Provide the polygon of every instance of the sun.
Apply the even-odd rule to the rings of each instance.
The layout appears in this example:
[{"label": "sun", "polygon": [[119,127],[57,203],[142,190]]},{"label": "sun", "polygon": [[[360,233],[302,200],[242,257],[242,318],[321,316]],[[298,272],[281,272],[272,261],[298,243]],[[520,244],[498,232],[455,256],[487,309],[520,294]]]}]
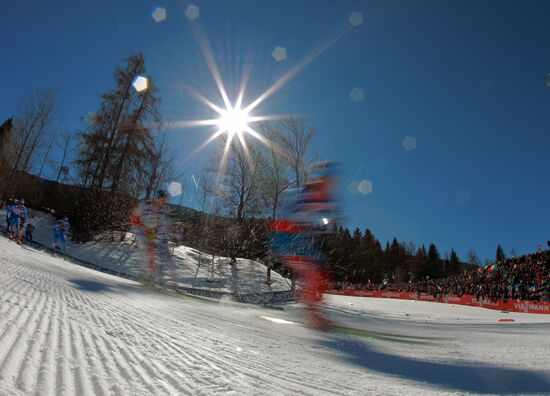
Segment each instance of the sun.
[{"label": "sun", "polygon": [[230,107],[220,113],[220,118],[216,121],[220,131],[225,132],[231,137],[236,134],[240,135],[251,127],[247,124],[253,120],[249,115],[247,111],[242,109],[238,106]]},{"label": "sun", "polygon": [[354,12],[345,23],[340,25],[336,32],[318,46],[313,49],[302,59],[281,76],[258,97],[242,107],[245,91],[249,76],[250,65],[244,65],[245,71],[242,78],[237,98],[233,105],[230,100],[217,65],[214,54],[204,30],[198,22],[192,24],[194,34],[207,66],[217,87],[223,103],[221,106],[215,103],[187,85],[183,85],[191,94],[217,114],[217,118],[194,120],[179,120],[171,123],[171,128],[216,127],[215,131],[187,157],[186,161],[190,160],[203,149],[218,138],[226,134],[225,145],[219,169],[224,169],[224,164],[235,137],[248,158],[250,153],[246,142],[249,136],[283,156],[285,154],[276,143],[262,135],[261,131],[256,131],[251,124],[273,121],[286,118],[288,115],[259,115],[251,116],[251,112],[256,113],[256,108],[282,88],[309,64],[337,41],[341,37],[356,26],[362,24],[362,14]]}]

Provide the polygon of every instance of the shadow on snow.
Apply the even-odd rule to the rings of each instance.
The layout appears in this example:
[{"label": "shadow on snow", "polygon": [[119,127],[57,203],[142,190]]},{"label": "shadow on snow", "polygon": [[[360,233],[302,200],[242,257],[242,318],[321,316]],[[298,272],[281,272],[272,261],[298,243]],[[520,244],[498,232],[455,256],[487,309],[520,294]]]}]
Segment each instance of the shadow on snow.
[{"label": "shadow on snow", "polygon": [[366,343],[335,337],[331,339],[321,341],[322,345],[344,354],[343,359],[364,368],[386,374],[394,375],[405,379],[466,392],[507,394],[544,393],[550,392],[550,377],[547,373],[472,363],[473,364],[448,363],[424,361],[416,359],[384,353],[369,347]]},{"label": "shadow on snow", "polygon": [[77,289],[86,291],[91,292],[103,292],[112,291],[113,287],[105,283],[84,279],[70,279],[69,282],[71,282]]}]

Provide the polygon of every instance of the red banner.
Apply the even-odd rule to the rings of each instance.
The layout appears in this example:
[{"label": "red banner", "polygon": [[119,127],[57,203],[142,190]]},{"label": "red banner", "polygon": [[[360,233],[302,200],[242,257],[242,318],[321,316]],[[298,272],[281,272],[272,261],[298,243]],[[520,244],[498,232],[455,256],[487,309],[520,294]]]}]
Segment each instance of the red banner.
[{"label": "red banner", "polygon": [[469,295],[460,296],[454,295],[440,295],[438,297],[424,293],[387,291],[359,290],[331,290],[328,294],[333,294],[350,296],[363,297],[388,298],[412,300],[428,301],[452,304],[474,306],[497,310],[503,310],[513,312],[518,312],[544,314],[550,314],[550,302],[525,301],[521,300],[510,300],[506,302],[500,300],[496,302],[491,300],[485,299],[477,300],[475,296]]}]

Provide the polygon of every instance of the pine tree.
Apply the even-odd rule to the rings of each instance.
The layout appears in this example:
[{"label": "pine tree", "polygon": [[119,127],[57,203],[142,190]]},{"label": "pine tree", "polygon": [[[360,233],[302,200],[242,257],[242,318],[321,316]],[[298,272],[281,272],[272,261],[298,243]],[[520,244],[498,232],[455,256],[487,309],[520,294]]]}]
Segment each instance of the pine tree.
[{"label": "pine tree", "polygon": [[452,275],[456,274],[460,272],[460,264],[459,259],[454,249],[452,249],[450,255],[449,260],[448,275]]},{"label": "pine tree", "polygon": [[415,255],[413,259],[412,258],[412,263],[410,271],[411,273],[410,280],[415,280],[420,278],[424,276],[426,263],[427,263],[427,253],[423,244],[417,250]]},{"label": "pine tree", "polygon": [[424,276],[429,276],[430,279],[438,278],[441,274],[441,261],[440,256],[435,244],[430,244],[428,251],[428,255],[426,264],[424,270]]},{"label": "pine tree", "polygon": [[503,249],[500,244],[497,246],[496,255],[496,261],[499,262],[506,260],[506,256]]},{"label": "pine tree", "polygon": [[152,79],[148,78],[147,88],[139,92],[132,86],[135,79],[146,72],[144,55],[139,53],[128,56],[125,68],[117,67],[114,74],[115,86],[112,90],[104,94],[99,108],[86,129],[80,136],[79,155],[76,161],[82,189],[75,205],[75,238],[85,241],[96,231],[110,229],[113,224],[125,224],[136,199],[140,196],[151,193],[151,187],[160,184],[159,159],[152,132],[160,129],[162,125],[158,109],[157,89]]},{"label": "pine tree", "polygon": [[359,228],[355,228],[351,241],[350,252],[351,261],[353,269],[355,276],[355,280],[360,283],[365,281],[365,268],[364,266],[365,260],[362,254],[360,247],[362,236],[361,232]]},{"label": "pine tree", "polygon": [[338,265],[343,269],[345,280],[351,281],[355,281],[355,274],[354,269],[351,262],[352,238],[347,228],[342,228],[340,235],[340,245],[338,261]]},{"label": "pine tree", "polygon": [[370,281],[374,283],[378,283],[382,281],[386,270],[384,256],[380,243],[374,236],[370,230],[366,229],[361,242],[361,249],[362,253],[365,258],[366,270],[366,281]]},{"label": "pine tree", "polygon": [[387,261],[390,267],[386,269],[390,280],[392,281],[396,278],[396,273],[403,262],[402,251],[403,249],[395,237],[386,253]]},{"label": "pine tree", "polygon": [[161,124],[160,116],[158,112],[159,101],[156,96],[158,91],[152,79],[148,78],[148,86],[145,91],[137,92],[132,85],[133,81],[139,76],[145,73],[145,59],[142,53],[130,55],[126,60],[127,64],[125,68],[115,68],[115,88],[102,96],[102,102],[89,127],[81,136],[80,153],[77,163],[84,187],[88,187],[92,190],[99,191],[109,189],[112,194],[122,191],[127,192],[133,190],[130,185],[138,183],[143,179],[144,164],[154,160],[154,148],[151,128],[160,128]]}]

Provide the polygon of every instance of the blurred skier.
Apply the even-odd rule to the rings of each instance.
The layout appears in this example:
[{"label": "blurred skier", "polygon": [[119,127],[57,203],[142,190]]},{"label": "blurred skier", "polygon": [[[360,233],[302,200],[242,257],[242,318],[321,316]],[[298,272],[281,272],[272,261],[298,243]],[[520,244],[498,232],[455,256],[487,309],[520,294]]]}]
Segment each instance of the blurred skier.
[{"label": "blurred skier", "polygon": [[32,220],[29,220],[29,221],[26,226],[25,235],[25,239],[30,242],[33,242],[33,233],[35,229],[35,227]]},{"label": "blurred skier", "polygon": [[19,215],[19,228],[17,232],[17,244],[21,244],[23,240],[23,230],[25,226],[25,224],[28,218],[28,213],[26,208],[24,204],[24,199],[20,199],[18,207]]},{"label": "blurred skier", "polygon": [[6,224],[6,235],[11,239],[12,239],[11,230],[11,226],[10,221],[11,211],[15,203],[15,201],[14,200],[10,198],[7,203],[6,208],[6,218],[5,216]]},{"label": "blurred skier", "polygon": [[148,272],[148,276],[150,281],[158,280],[159,272],[159,266],[171,271],[169,275],[173,280],[175,277],[175,269],[170,252],[168,243],[171,235],[171,224],[166,194],[163,190],[158,190],[154,199],[142,201],[133,212],[131,222],[138,241],[138,246],[146,256]]},{"label": "blurred skier", "polygon": [[53,234],[53,241],[52,248],[56,251],[60,251],[64,254],[66,254],[66,244],[68,232],[70,231],[70,224],[66,215],[63,219],[59,219],[54,223]]},{"label": "blurred skier", "polygon": [[9,215],[9,239],[15,239],[18,244],[21,244],[22,234],[22,228],[27,218],[27,211],[24,205],[24,200],[15,200],[14,204],[8,209]]},{"label": "blurred skier", "polygon": [[292,195],[285,215],[283,219],[269,221],[270,239],[272,250],[291,271],[293,277],[299,282],[298,296],[299,300],[306,305],[306,313],[309,325],[313,327],[324,328],[332,326],[331,321],[323,315],[318,306],[330,284],[330,278],[326,268],[327,260],[320,251],[317,240],[328,232],[327,226],[339,217],[338,208],[334,197],[337,179],[333,162],[322,162],[311,166],[312,177],[302,188],[288,191]]}]

